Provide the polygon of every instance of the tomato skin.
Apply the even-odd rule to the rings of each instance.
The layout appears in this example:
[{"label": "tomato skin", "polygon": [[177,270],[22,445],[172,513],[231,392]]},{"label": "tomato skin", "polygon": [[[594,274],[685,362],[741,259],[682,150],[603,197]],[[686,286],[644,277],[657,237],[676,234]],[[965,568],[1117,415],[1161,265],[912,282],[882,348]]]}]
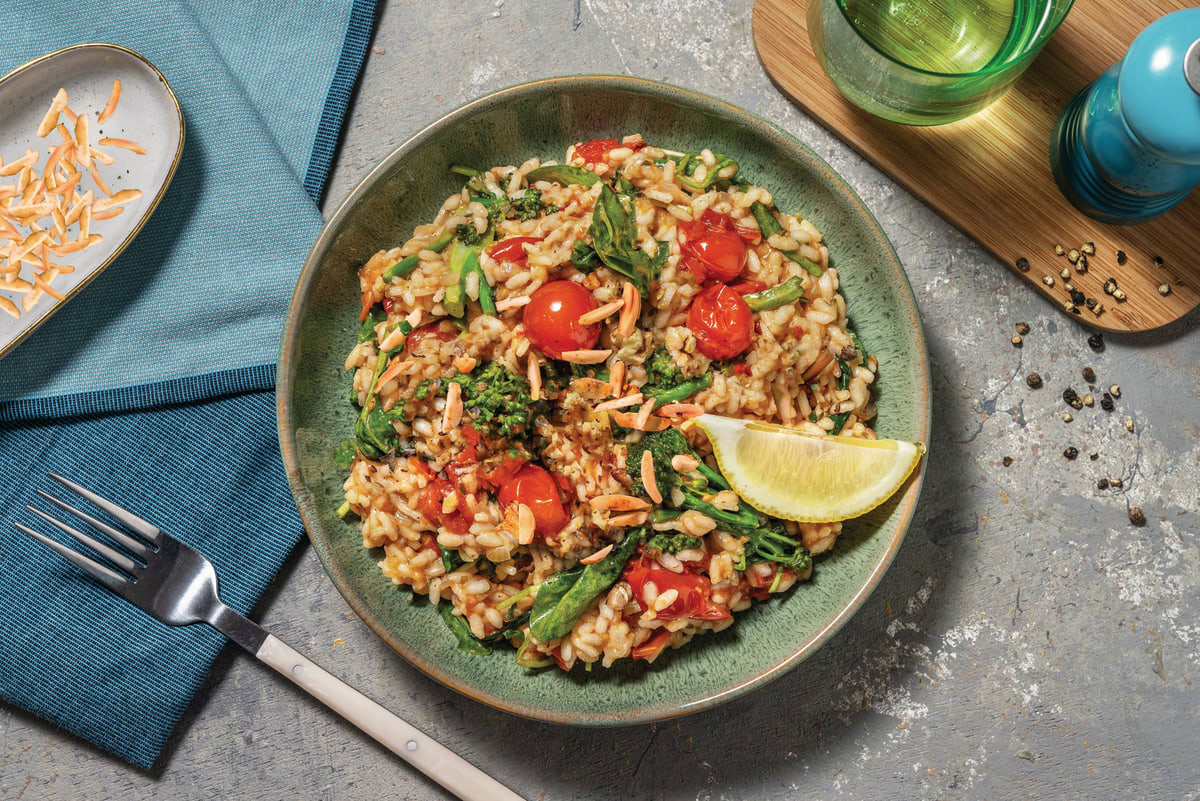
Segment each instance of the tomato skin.
[{"label": "tomato skin", "polygon": [[439,525],[452,533],[465,534],[469,531],[470,525],[462,510],[461,495],[459,508],[449,513],[442,512],[442,502],[443,498],[456,491],[448,481],[439,477],[431,480],[418,496],[418,507],[422,514],[434,525]]},{"label": "tomato skin", "polygon": [[745,279],[729,285],[732,290],[743,296],[749,294],[759,292],[767,288],[766,284],[759,281]]},{"label": "tomato skin", "polygon": [[694,221],[685,228],[685,239],[690,240],[699,238],[710,232],[721,231],[733,231],[739,238],[748,243],[756,243],[760,241],[761,235],[757,228],[744,227],[736,225],[730,216],[717,213],[711,209],[706,209],[698,220]]},{"label": "tomato skin", "polygon": [[417,351],[422,343],[429,339],[434,339],[440,342],[447,342],[452,340],[458,335],[452,324],[436,322],[415,329],[407,335],[402,353],[406,355],[411,355]]},{"label": "tomato skin", "polygon": [[504,486],[527,464],[526,460],[516,457],[506,456],[502,462],[483,473],[482,478],[487,485],[494,489],[498,489]]},{"label": "tomato skin", "polygon": [[529,507],[533,513],[536,533],[544,538],[556,535],[567,522],[568,518],[559,494],[558,485],[553,476],[543,468],[532,464],[526,464],[517,471],[510,480],[501,487],[498,497],[500,503],[504,508],[515,502],[522,503]]},{"label": "tomato skin", "polygon": [[390,314],[394,308],[395,300],[389,297],[385,297],[382,301],[382,306],[386,314]]},{"label": "tomato skin", "polygon": [[642,141],[624,144],[615,138],[597,139],[575,145],[575,153],[584,159],[585,163],[595,164],[601,162],[609,152],[620,147],[626,147],[636,152],[646,146],[646,142]]},{"label": "tomato skin", "polygon": [[593,349],[600,336],[600,324],[582,325],[578,323],[578,317],[597,308],[598,304],[590,292],[577,283],[567,280],[556,280],[544,284],[534,292],[529,303],[523,307],[522,318],[527,334],[534,345],[544,353],[554,358],[560,358],[564,351]]},{"label": "tomato skin", "polygon": [[736,278],[744,268],[747,258],[746,246],[740,237],[729,231],[709,231],[699,238],[689,240],[685,247],[692,257],[702,263],[705,268],[705,276],[711,280],[725,282]]},{"label": "tomato skin", "polygon": [[737,357],[749,348],[753,337],[754,323],[753,315],[749,307],[739,294],[724,284],[713,284],[705,289],[692,300],[688,315],[688,326],[697,340],[699,351],[713,360],[723,360]]},{"label": "tomato skin", "polygon": [[633,649],[631,655],[634,660],[651,660],[656,657],[664,651],[671,636],[671,632],[664,628],[656,632],[647,640]]},{"label": "tomato skin", "polygon": [[528,255],[523,246],[527,244],[532,244],[543,241],[543,237],[535,237],[517,236],[504,239],[489,246],[486,251],[491,258],[499,262],[507,262],[520,265],[526,261]]},{"label": "tomato skin", "polygon": [[644,556],[626,566],[621,577],[630,584],[636,598],[642,602],[645,584],[651,581],[657,586],[659,595],[670,589],[676,589],[678,598],[665,608],[656,612],[659,619],[677,619],[718,620],[730,617],[728,610],[713,603],[711,599],[711,583],[707,577],[691,572],[676,573],[659,566],[655,560]]}]

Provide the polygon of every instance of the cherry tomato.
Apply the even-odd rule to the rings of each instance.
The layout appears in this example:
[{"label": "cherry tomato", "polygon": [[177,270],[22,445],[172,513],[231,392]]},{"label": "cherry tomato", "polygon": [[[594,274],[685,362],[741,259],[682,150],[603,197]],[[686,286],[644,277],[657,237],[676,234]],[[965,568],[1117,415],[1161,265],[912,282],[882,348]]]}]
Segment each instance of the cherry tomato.
[{"label": "cherry tomato", "polygon": [[767,288],[766,284],[762,282],[751,280],[741,280],[734,284],[729,285],[732,290],[743,296],[761,291]]},{"label": "cherry tomato", "polygon": [[700,238],[690,239],[684,248],[692,257],[703,263],[706,277],[712,280],[726,282],[737,277],[745,265],[747,257],[746,246],[739,236],[729,231],[710,231]]},{"label": "cherry tomato", "polygon": [[522,319],[529,337],[533,344],[544,353],[555,358],[561,358],[562,351],[591,349],[596,345],[600,334],[600,324],[582,325],[577,321],[580,316],[599,306],[590,292],[577,283],[567,280],[556,280],[543,285],[534,292],[529,303],[523,307]]},{"label": "cherry tomato", "polygon": [[614,138],[597,139],[575,145],[575,153],[584,159],[585,163],[595,164],[601,162],[610,151],[620,147],[627,147],[635,152],[646,146],[646,142],[642,141],[624,144]]},{"label": "cherry tomato", "polygon": [[633,648],[631,656],[635,660],[652,660],[664,651],[669,641],[672,632],[664,628],[654,633],[651,637],[641,644]]},{"label": "cherry tomato", "polygon": [[431,480],[418,496],[418,507],[424,517],[435,525],[439,525],[449,531],[458,534],[464,534],[468,532],[470,527],[470,522],[463,513],[462,500],[460,495],[459,507],[452,512],[448,513],[443,512],[442,507],[443,498],[456,491],[447,480],[439,477]]},{"label": "cherry tomato", "polygon": [[456,337],[457,333],[452,324],[439,322],[428,324],[415,329],[406,336],[403,353],[407,355],[416,354],[427,340],[434,340],[439,343],[451,341]]},{"label": "cherry tomato", "polygon": [[385,297],[382,301],[382,306],[386,314],[390,314],[394,307],[395,302],[393,298]]},{"label": "cherry tomato", "polygon": [[543,237],[533,237],[518,236],[507,238],[493,244],[487,248],[487,252],[495,261],[519,264],[524,263],[528,255],[523,246],[527,244],[532,244],[542,241]]},{"label": "cherry tomato", "polygon": [[498,489],[506,485],[527,463],[524,459],[509,456],[505,456],[500,463],[483,472],[483,481],[493,489]]},{"label": "cherry tomato", "polygon": [[735,225],[730,216],[717,213],[711,209],[706,209],[699,219],[688,225],[685,231],[685,238],[689,240],[699,238],[710,232],[717,231],[733,231],[743,240],[750,243],[757,243],[762,236],[757,229]]},{"label": "cherry tomato", "polygon": [[676,600],[663,609],[656,611],[659,619],[680,619],[717,620],[731,617],[728,610],[713,603],[711,599],[711,583],[707,577],[690,572],[676,573],[660,566],[651,558],[643,556],[626,566],[621,577],[628,582],[633,590],[635,598],[642,602],[646,583],[652,581],[655,585],[660,596],[669,589],[675,589],[678,594]]},{"label": "cherry tomato", "polygon": [[515,502],[523,503],[531,509],[534,515],[536,532],[544,538],[557,534],[567,522],[568,518],[558,491],[558,486],[553,476],[546,470],[536,465],[526,464],[501,488],[498,497],[500,504],[505,507]]},{"label": "cherry tomato", "polygon": [[688,326],[697,340],[699,351],[711,359],[722,360],[734,358],[745,352],[750,346],[753,334],[754,322],[752,311],[741,296],[724,284],[713,284],[705,289],[692,300],[688,315]]}]

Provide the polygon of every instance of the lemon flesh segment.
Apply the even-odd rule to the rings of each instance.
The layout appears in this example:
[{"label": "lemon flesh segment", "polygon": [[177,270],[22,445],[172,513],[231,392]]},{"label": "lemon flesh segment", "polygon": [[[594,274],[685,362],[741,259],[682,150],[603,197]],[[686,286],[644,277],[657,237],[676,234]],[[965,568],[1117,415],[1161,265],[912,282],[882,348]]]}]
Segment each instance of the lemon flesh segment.
[{"label": "lemon flesh segment", "polygon": [[897,491],[918,464],[925,449],[924,444],[893,440],[872,440],[835,436],[816,436],[776,425],[706,414],[693,419],[710,439],[721,471],[740,497],[763,513],[800,522],[834,522],[860,516],[884,502]]}]

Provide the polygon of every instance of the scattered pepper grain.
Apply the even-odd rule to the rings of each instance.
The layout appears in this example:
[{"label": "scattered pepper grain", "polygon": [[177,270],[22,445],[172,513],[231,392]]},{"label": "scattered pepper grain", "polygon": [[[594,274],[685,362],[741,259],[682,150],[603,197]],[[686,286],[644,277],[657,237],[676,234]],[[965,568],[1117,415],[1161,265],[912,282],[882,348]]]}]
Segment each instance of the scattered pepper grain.
[{"label": "scattered pepper grain", "polygon": [[1125,423],[1125,427],[1129,432],[1133,432],[1135,429],[1135,422],[1131,419],[1126,419]]},{"label": "scattered pepper grain", "polygon": [[1118,384],[1114,384],[1109,386],[1109,393],[1115,398],[1121,397],[1121,389]]},{"label": "scattered pepper grain", "polygon": [[1069,460],[1073,460],[1077,458],[1078,454],[1078,449],[1073,446],[1068,446],[1063,452],[1064,457]]},{"label": "scattered pepper grain", "polygon": [[1030,266],[1028,259],[1024,257],[1018,257],[1015,262],[1015,266],[1022,272],[1029,272]]},{"label": "scattered pepper grain", "polygon": [[1023,343],[1022,336],[1016,335],[1011,338],[1011,343],[1016,347],[1021,347]]},{"label": "scattered pepper grain", "polygon": [[1055,282],[1053,277],[1047,275],[1042,277],[1042,281],[1044,285],[1052,287]]},{"label": "scattered pepper grain", "polygon": [[1061,256],[1065,254],[1065,250],[1061,244],[1054,244],[1054,251],[1056,255]]},{"label": "scattered pepper grain", "polygon": [[1072,249],[1068,251],[1067,256],[1068,261],[1072,264],[1076,264],[1079,260],[1080,256],[1080,252],[1076,249]]},{"label": "scattered pepper grain", "polygon": [[1017,323],[1015,327],[1017,333],[1021,335],[1025,335],[1029,334],[1031,329],[1028,323],[1023,321]]},{"label": "scattered pepper grain", "polygon": [[1076,391],[1073,388],[1069,387],[1063,391],[1062,396],[1063,400],[1069,405],[1078,410],[1082,407],[1082,401]]},{"label": "scattered pepper grain", "polygon": [[1043,385],[1043,381],[1038,372],[1032,372],[1026,376],[1026,382],[1029,387],[1035,389],[1041,388]]},{"label": "scattered pepper grain", "polygon": [[1125,251],[1118,249],[1116,252],[1116,259],[1118,265],[1124,265],[1126,262],[1128,257]]},{"label": "scattered pepper grain", "polygon": [[1090,384],[1095,384],[1096,378],[1095,371],[1091,366],[1083,368],[1082,375],[1085,381]]},{"label": "scattered pepper grain", "polygon": [[1094,243],[1088,240],[1081,248],[1081,252],[1086,255],[1094,255],[1096,251]]},{"label": "scattered pepper grain", "polygon": [[1099,455],[1097,451],[1093,450],[1089,452],[1089,458],[1094,461],[1097,460]]},{"label": "scattered pepper grain", "polygon": [[1097,482],[1097,489],[1101,490],[1105,490],[1109,488],[1109,483],[1108,479],[1101,477]]},{"label": "scattered pepper grain", "polygon": [[1064,412],[1062,416],[1063,422],[1068,423],[1073,421],[1073,416],[1068,412]]},{"label": "scattered pepper grain", "polygon": [[1088,393],[1083,396],[1082,400],[1083,404],[1089,407],[1094,406],[1094,396],[1090,393]]},{"label": "scattered pepper grain", "polygon": [[1114,278],[1110,277],[1104,282],[1103,291],[1110,296],[1114,294],[1118,287]]},{"label": "scattered pepper grain", "polygon": [[1114,409],[1114,404],[1112,396],[1108,393],[1104,393],[1100,403],[1102,409],[1107,412],[1112,412]]},{"label": "scattered pepper grain", "polygon": [[1003,467],[1007,467],[1011,466],[1014,460],[1011,456],[1005,456],[1002,460]]},{"label": "scattered pepper grain", "polygon": [[1129,519],[1132,525],[1137,526],[1145,525],[1146,519],[1142,509],[1136,506],[1129,509]]},{"label": "scattered pepper grain", "polygon": [[1081,305],[1086,302],[1086,298],[1083,292],[1076,289],[1071,289],[1070,292],[1072,302],[1077,305]]},{"label": "scattered pepper grain", "polygon": [[1063,268],[1060,272],[1060,276],[1063,280],[1067,280],[1070,276],[1070,272],[1068,268]]},{"label": "scattered pepper grain", "polygon": [[1171,288],[1170,284],[1164,282],[1158,286],[1158,292],[1160,295],[1165,297],[1171,293]]},{"label": "scattered pepper grain", "polygon": [[1163,266],[1164,262],[1163,258],[1160,256],[1153,256],[1153,262],[1155,265],[1160,267]]},{"label": "scattered pepper grain", "polygon": [[1118,288],[1112,292],[1112,296],[1119,302],[1125,302],[1127,298],[1127,295],[1124,290]]},{"label": "scattered pepper grain", "polygon": [[1115,488],[1119,488],[1123,487],[1123,479],[1120,477],[1112,477],[1108,479],[1108,483]]},{"label": "scattered pepper grain", "polygon": [[1102,352],[1105,346],[1102,334],[1098,333],[1089,336],[1087,342],[1091,349],[1096,352]]}]

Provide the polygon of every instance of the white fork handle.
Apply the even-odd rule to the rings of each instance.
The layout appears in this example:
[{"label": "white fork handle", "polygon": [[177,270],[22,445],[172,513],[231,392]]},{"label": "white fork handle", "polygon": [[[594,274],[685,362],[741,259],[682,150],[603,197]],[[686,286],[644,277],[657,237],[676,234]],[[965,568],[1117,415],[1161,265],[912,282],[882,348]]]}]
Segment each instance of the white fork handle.
[{"label": "white fork handle", "polygon": [[436,782],[464,801],[525,801],[522,798],[465,760],[369,698],[327,672],[273,635],[268,635],[256,654],[257,658],[273,668]]}]

